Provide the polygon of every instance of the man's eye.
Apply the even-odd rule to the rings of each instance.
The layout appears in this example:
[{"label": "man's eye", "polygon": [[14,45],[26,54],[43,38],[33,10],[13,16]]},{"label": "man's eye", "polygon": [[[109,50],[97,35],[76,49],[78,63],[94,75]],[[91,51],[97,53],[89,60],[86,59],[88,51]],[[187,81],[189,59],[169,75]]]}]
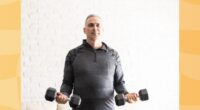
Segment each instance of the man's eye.
[{"label": "man's eye", "polygon": [[88,24],[88,27],[93,27],[95,25],[91,24]]}]

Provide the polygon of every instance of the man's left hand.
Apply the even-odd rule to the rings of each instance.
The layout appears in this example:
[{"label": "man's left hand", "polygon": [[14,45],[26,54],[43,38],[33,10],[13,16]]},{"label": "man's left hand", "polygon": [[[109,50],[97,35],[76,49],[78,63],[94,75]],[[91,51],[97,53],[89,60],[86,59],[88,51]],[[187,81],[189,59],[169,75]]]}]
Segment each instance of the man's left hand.
[{"label": "man's left hand", "polygon": [[129,93],[125,95],[126,98],[128,103],[132,103],[137,101],[137,97],[139,97],[137,93]]}]

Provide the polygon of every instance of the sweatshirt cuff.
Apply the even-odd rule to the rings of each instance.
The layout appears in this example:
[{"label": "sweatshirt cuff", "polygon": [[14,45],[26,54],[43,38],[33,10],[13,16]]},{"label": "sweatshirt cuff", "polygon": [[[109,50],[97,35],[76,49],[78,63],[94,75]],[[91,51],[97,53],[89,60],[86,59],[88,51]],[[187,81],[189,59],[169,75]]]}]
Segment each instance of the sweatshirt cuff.
[{"label": "sweatshirt cuff", "polygon": [[60,92],[62,93],[68,97],[69,97],[69,94],[66,92]]},{"label": "sweatshirt cuff", "polygon": [[126,91],[123,93],[125,95],[129,93],[130,92]]}]

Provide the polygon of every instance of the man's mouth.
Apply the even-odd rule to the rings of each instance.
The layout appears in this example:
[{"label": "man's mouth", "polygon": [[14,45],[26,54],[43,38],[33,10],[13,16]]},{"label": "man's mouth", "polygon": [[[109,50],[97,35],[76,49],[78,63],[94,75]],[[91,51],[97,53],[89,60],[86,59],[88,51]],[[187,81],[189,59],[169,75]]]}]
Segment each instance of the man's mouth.
[{"label": "man's mouth", "polygon": [[90,34],[96,35],[100,33],[97,32],[93,32]]}]

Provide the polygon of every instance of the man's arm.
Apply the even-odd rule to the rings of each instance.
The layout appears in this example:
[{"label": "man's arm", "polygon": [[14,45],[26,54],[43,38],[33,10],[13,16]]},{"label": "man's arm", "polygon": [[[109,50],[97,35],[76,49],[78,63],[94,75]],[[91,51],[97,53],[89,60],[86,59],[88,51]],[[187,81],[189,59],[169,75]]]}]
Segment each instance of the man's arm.
[{"label": "man's arm", "polygon": [[118,94],[120,93],[127,94],[128,92],[125,87],[124,74],[122,69],[121,64],[120,58],[117,52],[115,53],[116,61],[116,65],[114,77],[114,87],[115,89]]},{"label": "man's arm", "polygon": [[116,53],[116,60],[117,60],[115,72],[114,79],[114,85],[115,89],[118,94],[122,94],[121,93],[125,95],[126,98],[127,96],[127,100],[129,103],[133,103],[133,101],[137,101],[137,99],[138,95],[135,93],[129,93],[126,88],[125,85],[123,70],[122,69],[120,59],[118,53]]},{"label": "man's arm", "polygon": [[64,71],[64,76],[60,91],[64,94],[69,97],[70,93],[71,94],[73,86],[74,78],[72,66],[73,55],[71,51],[70,51],[66,57]]}]

